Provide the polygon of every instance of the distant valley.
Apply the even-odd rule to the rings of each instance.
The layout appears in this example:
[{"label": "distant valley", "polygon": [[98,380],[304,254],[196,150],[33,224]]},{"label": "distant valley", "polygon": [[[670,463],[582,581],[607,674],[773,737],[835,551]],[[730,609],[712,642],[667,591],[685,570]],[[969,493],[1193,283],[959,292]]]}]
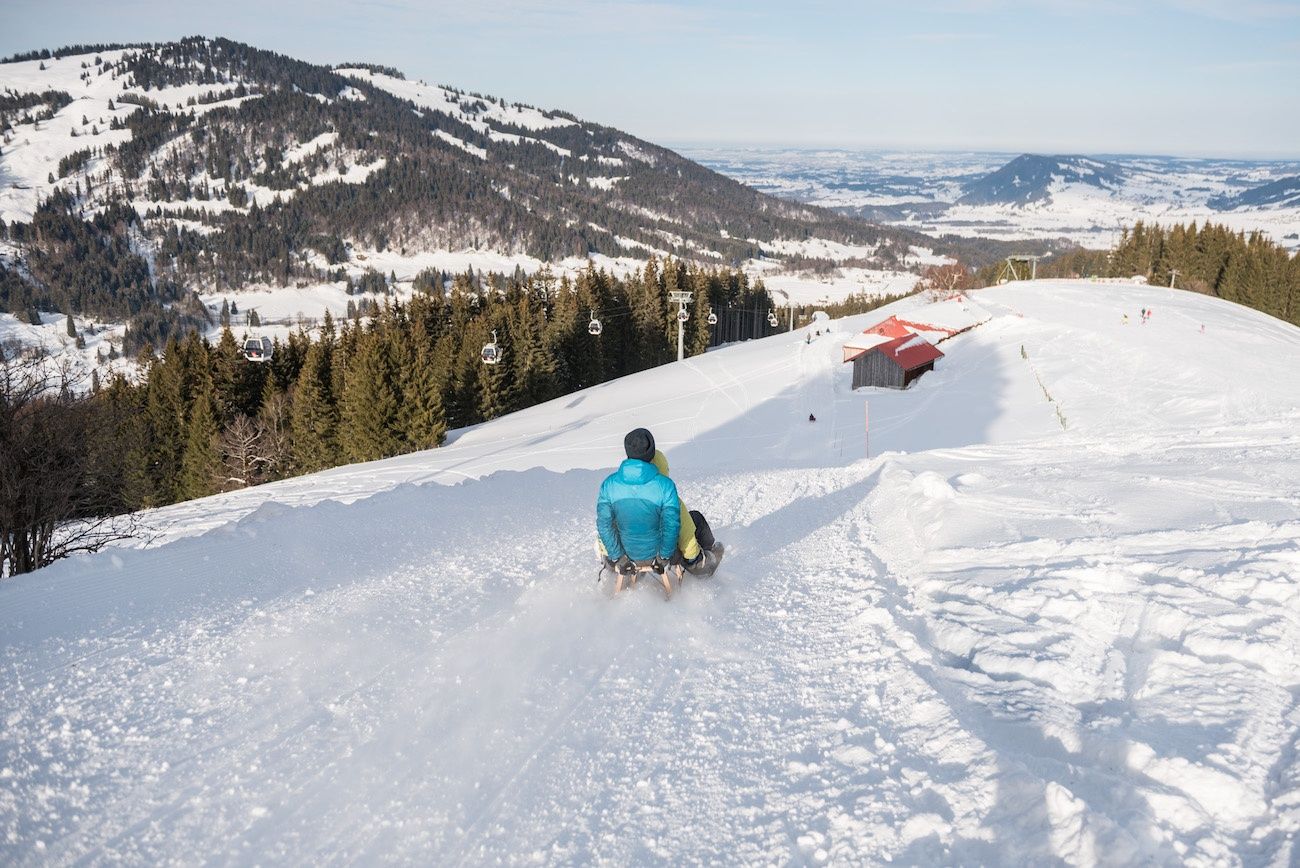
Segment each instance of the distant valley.
[{"label": "distant valley", "polygon": [[1065,239],[1089,248],[1110,248],[1124,228],[1140,220],[1165,224],[1212,221],[1243,232],[1260,231],[1292,251],[1300,249],[1300,160],[1282,161],[1177,158],[1164,156],[1062,155],[730,148],[679,148],[690,158],[763,192],[935,236],[983,237],[1004,240]]}]

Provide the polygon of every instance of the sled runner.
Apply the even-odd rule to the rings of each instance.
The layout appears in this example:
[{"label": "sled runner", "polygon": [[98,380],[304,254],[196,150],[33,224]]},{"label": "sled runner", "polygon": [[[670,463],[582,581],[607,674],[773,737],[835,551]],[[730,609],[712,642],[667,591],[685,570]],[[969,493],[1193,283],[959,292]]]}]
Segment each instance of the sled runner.
[{"label": "sled runner", "polygon": [[715,542],[712,548],[704,551],[703,556],[698,563],[690,567],[678,562],[666,563],[658,559],[635,561],[625,561],[612,567],[602,566],[599,577],[603,579],[608,570],[616,579],[614,590],[615,595],[626,589],[635,587],[640,579],[648,574],[653,575],[663,587],[666,600],[670,600],[675,590],[683,585],[685,573],[689,573],[699,578],[708,578],[713,575],[721,561],[725,550],[721,542]]},{"label": "sled runner", "polygon": [[671,599],[674,589],[682,585],[684,569],[681,565],[666,564],[656,559],[649,561],[639,561],[627,562],[615,568],[617,578],[614,591],[615,596],[625,588],[634,588],[639,579],[648,574],[654,575],[662,585],[665,595],[665,600]]}]

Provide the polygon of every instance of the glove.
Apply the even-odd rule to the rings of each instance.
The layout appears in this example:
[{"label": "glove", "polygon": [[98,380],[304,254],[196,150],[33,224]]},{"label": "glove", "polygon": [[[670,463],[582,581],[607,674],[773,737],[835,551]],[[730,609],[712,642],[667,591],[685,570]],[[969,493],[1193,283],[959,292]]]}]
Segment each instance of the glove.
[{"label": "glove", "polygon": [[657,556],[652,563],[652,568],[654,572],[660,575],[663,575],[665,571],[665,561]]},{"label": "glove", "polygon": [[635,568],[630,558],[625,554],[618,558],[613,567],[620,573],[627,573],[634,572]]}]

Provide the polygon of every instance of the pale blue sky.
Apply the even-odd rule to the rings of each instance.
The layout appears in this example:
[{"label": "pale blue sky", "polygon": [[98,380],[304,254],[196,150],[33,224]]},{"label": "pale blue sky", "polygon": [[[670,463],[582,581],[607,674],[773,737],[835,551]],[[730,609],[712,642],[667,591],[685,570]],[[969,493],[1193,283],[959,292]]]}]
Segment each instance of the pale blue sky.
[{"label": "pale blue sky", "polygon": [[0,0],[0,54],[86,42],[157,41],[195,34],[222,35],[315,62],[371,61],[396,66],[409,75],[573,113],[669,146],[698,143],[1236,156],[1300,156],[1300,0],[916,0],[912,2],[734,2],[730,0],[503,0],[496,2],[425,0],[207,0],[113,0]]}]

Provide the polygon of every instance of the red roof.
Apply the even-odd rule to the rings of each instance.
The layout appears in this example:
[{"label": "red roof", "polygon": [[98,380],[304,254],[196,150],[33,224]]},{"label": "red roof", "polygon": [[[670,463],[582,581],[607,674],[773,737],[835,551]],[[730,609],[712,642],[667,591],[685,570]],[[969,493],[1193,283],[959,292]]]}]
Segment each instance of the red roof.
[{"label": "red roof", "polygon": [[942,333],[949,337],[954,336],[964,329],[956,329],[948,327],[917,322],[906,320],[896,320],[899,325],[917,331],[925,331]]},{"label": "red roof", "polygon": [[[843,348],[843,362],[847,363],[870,352],[882,351],[905,370],[912,370],[944,355],[924,338],[918,338],[922,344],[914,344],[908,340],[922,331],[943,334],[945,339],[961,332],[963,330],[900,319],[891,315],[884,320],[864,330],[862,335],[875,335],[892,339],[870,347],[854,346],[851,339]],[[906,344],[906,349],[899,351]]]},{"label": "red roof", "polygon": [[876,334],[895,338],[908,336],[912,333],[903,322],[899,320],[894,316],[891,316],[875,325],[865,330],[864,333],[871,334]]},{"label": "red roof", "polygon": [[897,338],[865,352],[881,352],[905,371],[916,369],[943,356],[943,352],[923,338],[909,334]]}]

